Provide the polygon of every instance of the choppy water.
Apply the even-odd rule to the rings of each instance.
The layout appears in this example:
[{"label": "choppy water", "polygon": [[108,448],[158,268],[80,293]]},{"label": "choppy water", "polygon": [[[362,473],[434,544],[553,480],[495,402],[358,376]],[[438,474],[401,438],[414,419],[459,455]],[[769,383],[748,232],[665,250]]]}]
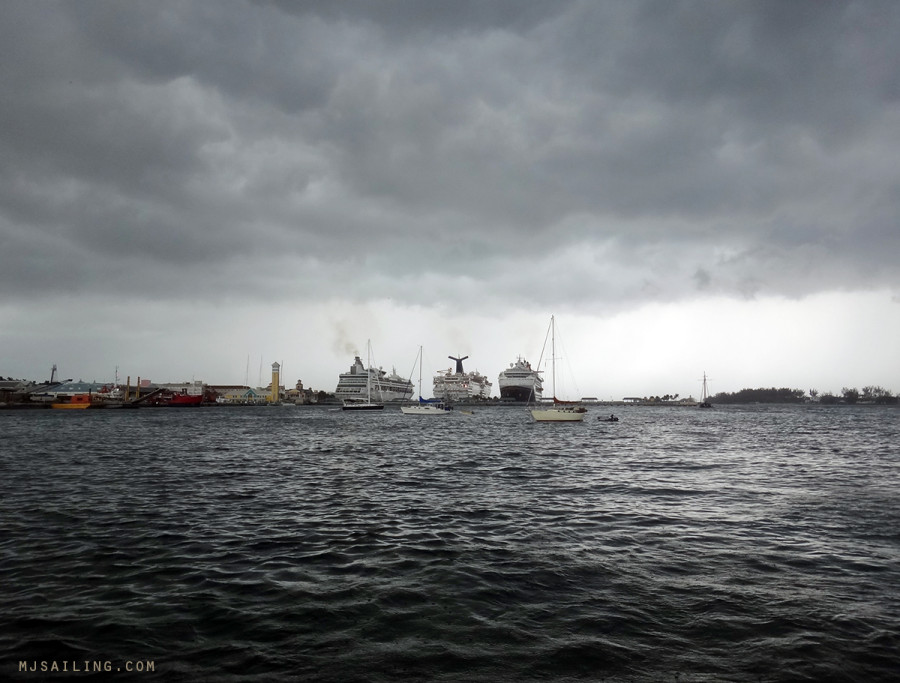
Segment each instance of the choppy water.
[{"label": "choppy water", "polygon": [[[533,424],[522,409],[491,408],[436,418],[293,407],[0,412],[0,679],[91,680],[86,673],[42,674],[39,667],[153,666],[134,680],[505,681],[509,680],[848,681],[896,680],[900,665],[900,412],[894,407],[620,408],[620,423],[597,422],[609,409],[595,409],[584,424]],[[21,660],[38,672],[19,671]]]}]

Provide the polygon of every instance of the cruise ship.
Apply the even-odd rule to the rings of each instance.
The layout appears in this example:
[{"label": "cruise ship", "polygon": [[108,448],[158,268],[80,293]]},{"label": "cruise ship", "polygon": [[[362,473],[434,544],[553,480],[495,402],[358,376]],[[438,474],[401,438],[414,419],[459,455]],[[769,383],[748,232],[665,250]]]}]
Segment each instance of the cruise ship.
[{"label": "cruise ship", "polygon": [[[371,375],[371,399],[375,401],[407,401],[413,396],[414,388],[412,382],[408,379],[400,377],[395,370],[389,375],[383,369],[370,367],[368,371]],[[356,356],[353,364],[348,372],[339,375],[339,380],[335,393],[336,398],[343,401],[352,401],[367,400],[367,371],[359,356]]]},{"label": "cruise ship", "polygon": [[499,373],[498,382],[501,399],[525,402],[534,394],[534,401],[539,402],[542,398],[542,379],[538,371],[532,368],[529,362],[520,356],[515,363],[511,363],[509,368]]},{"label": "cruise ship", "polygon": [[455,372],[451,369],[439,371],[435,376],[433,382],[433,392],[435,397],[446,402],[459,402],[477,399],[490,399],[492,384],[478,371],[466,373],[463,369],[463,362],[468,356],[460,358],[449,356],[450,359],[456,361]]}]

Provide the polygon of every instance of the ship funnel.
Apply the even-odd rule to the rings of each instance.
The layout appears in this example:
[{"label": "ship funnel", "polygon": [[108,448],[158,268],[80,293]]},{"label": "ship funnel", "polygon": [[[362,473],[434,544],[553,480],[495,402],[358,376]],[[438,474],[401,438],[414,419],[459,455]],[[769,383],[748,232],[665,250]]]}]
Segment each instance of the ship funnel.
[{"label": "ship funnel", "polygon": [[469,356],[465,356],[461,358],[451,357],[453,356],[448,356],[449,359],[456,361],[456,374],[464,374],[463,365],[462,361],[466,360]]}]

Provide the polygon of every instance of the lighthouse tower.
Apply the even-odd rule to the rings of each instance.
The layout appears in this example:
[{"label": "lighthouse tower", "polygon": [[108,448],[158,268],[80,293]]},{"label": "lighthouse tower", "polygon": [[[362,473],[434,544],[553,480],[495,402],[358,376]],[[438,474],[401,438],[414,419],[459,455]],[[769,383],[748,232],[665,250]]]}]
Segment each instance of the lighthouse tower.
[{"label": "lighthouse tower", "polygon": [[269,398],[269,402],[276,403],[280,401],[280,364],[276,362],[272,364],[272,377],[271,390]]}]

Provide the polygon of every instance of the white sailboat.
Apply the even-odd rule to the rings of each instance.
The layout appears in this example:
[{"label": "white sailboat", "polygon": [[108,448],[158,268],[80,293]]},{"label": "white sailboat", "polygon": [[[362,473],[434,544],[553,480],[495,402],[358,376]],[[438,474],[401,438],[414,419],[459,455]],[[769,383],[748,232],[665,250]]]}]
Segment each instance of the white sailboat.
[{"label": "white sailboat", "polygon": [[418,397],[418,405],[401,406],[401,413],[409,415],[445,415],[449,414],[450,409],[439,399],[429,401],[423,398],[421,393],[422,375],[422,346],[420,346],[418,356],[419,364]]},{"label": "white sailboat", "polygon": [[358,399],[344,399],[342,407],[343,410],[363,411],[384,410],[384,402],[372,402],[371,389],[372,368],[371,361],[371,345],[370,340],[367,340],[367,356],[366,379],[366,397],[365,401]]},{"label": "white sailboat", "polygon": [[[535,422],[583,422],[586,409],[577,402],[568,402],[559,400],[556,395],[555,346],[555,319],[552,315],[547,335],[551,337],[551,367],[553,402],[552,406],[536,406],[529,409]],[[544,346],[546,348],[546,336]],[[543,349],[541,355],[543,359]]]},{"label": "white sailboat", "polygon": [[699,405],[700,408],[712,408],[712,405],[709,400],[709,396],[707,382],[707,376],[704,370],[702,381],[701,399]]}]

